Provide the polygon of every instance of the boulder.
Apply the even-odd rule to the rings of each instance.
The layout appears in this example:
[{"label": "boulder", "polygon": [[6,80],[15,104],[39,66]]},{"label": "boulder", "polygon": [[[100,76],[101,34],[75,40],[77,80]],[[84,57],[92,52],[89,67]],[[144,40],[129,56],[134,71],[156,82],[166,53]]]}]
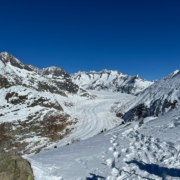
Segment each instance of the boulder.
[{"label": "boulder", "polygon": [[30,165],[28,161],[19,156],[13,155],[6,153],[0,153],[0,179],[3,180],[34,180],[33,173]]}]

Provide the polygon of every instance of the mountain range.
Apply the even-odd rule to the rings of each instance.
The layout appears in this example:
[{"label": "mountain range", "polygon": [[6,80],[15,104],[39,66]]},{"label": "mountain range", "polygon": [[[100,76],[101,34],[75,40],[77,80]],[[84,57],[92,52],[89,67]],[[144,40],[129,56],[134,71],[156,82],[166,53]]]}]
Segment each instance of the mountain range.
[{"label": "mountain range", "polygon": [[94,71],[86,72],[81,72],[75,73],[71,75],[72,79],[73,82],[78,85],[85,89],[90,90],[103,90],[115,92],[119,92],[131,94],[135,95],[142,91],[152,84],[154,83],[141,78],[137,75],[133,76],[129,76],[121,73],[118,71],[107,70],[105,69],[99,72]]},{"label": "mountain range", "polygon": [[[151,82],[143,79],[138,76],[129,76],[113,70],[103,70],[99,72],[92,71],[88,72],[78,72],[70,75],[62,69],[54,66],[46,68],[40,69],[31,65],[24,64],[6,51],[0,54],[0,153],[24,156],[30,163],[36,180],[77,180],[84,179],[89,180],[100,179],[113,180],[154,179],[158,180],[163,179],[170,179],[175,180],[180,177],[179,165],[180,140],[179,136],[180,118],[180,110],[179,106],[180,96],[180,71],[177,70],[159,80]],[[4,172],[0,172],[0,178]]]}]

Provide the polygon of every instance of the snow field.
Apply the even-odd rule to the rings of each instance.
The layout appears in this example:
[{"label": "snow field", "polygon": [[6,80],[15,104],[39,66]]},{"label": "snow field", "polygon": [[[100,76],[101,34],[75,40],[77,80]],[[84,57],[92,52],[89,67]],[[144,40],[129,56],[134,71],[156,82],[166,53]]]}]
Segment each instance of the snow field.
[{"label": "snow field", "polygon": [[[94,131],[100,132],[101,129],[96,128],[97,123],[92,123],[95,127],[89,130],[83,123],[90,123],[92,116],[102,123],[106,122],[98,119],[98,112],[96,113],[95,109],[92,115],[87,114],[88,119],[85,119],[85,114],[90,112],[83,109],[93,108],[90,106],[93,102],[85,100],[87,101],[83,102],[76,107],[79,108],[79,113],[84,113],[81,120],[79,119],[82,125],[73,132],[73,137],[77,138],[85,135],[88,139],[65,146],[59,147],[64,144],[60,142],[57,146],[59,148],[43,151],[38,154],[26,157],[30,161],[35,174],[35,180],[41,180],[58,179],[62,178],[65,180],[76,180],[80,179],[85,180],[91,180],[95,179],[102,180],[104,179],[109,180],[141,180],[145,179],[156,180],[178,180],[180,176],[180,172],[179,168],[180,164],[180,147],[178,143],[180,139],[179,136],[179,127],[180,111],[179,109],[169,112],[165,115],[156,119],[152,118],[145,119],[145,124],[139,126],[138,122],[132,122],[127,126],[123,124],[112,129],[89,138],[90,134],[94,135]],[[105,102],[101,104],[102,98],[107,98],[107,103],[112,95],[100,95],[97,93],[99,99],[94,100],[100,107],[98,107],[98,111],[105,108]],[[175,127],[170,126],[168,125],[173,123]],[[106,115],[102,118],[106,119]],[[101,128],[105,128],[105,126],[101,126]],[[85,131],[88,131],[87,135]],[[82,109],[80,110],[80,105]]]},{"label": "snow field", "polygon": [[71,144],[72,140],[83,140],[89,138],[98,134],[101,133],[102,130],[105,131],[113,128],[120,124],[122,120],[120,118],[116,117],[114,112],[110,112],[112,104],[117,101],[118,101],[118,99],[123,103],[127,102],[128,101],[133,98],[135,96],[115,92],[111,92],[101,91],[102,92],[96,91],[90,91],[91,94],[96,95],[96,99],[80,98],[77,96],[70,96],[71,100],[72,103],[73,101],[74,106],[70,108],[64,107],[65,111],[71,115],[71,117],[77,119],[77,123],[73,132],[56,145],[61,146],[68,144],[68,143]]},{"label": "snow field", "polygon": [[[41,170],[44,174],[41,179],[38,175],[38,169],[37,174],[37,180],[41,180],[45,177],[62,177],[66,180],[71,180],[80,178],[83,179],[93,179],[94,176],[96,179],[117,180],[122,180],[129,179],[127,180],[142,179],[155,179],[160,180],[163,176],[173,180],[179,179],[175,176],[169,176],[168,171],[168,169],[178,168],[179,164],[179,160],[178,151],[175,146],[169,146],[169,144],[165,142],[162,142],[158,139],[140,133],[139,131],[135,130],[132,127],[128,130],[124,130],[124,128],[116,128],[111,131],[111,135],[107,133],[101,134],[97,136],[71,145],[58,148],[54,150],[45,151],[39,154],[29,157],[33,168],[38,165],[33,162],[39,162],[41,166]],[[113,138],[114,131],[119,133],[118,137],[116,141],[119,145],[113,148],[113,152],[108,150],[114,145],[110,142]],[[160,169],[156,172],[156,168]]]}]

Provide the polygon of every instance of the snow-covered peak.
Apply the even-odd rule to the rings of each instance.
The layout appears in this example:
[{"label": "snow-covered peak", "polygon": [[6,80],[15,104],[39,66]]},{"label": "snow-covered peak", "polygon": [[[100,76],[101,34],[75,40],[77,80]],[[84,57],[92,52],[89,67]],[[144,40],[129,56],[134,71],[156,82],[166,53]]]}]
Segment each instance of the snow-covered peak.
[{"label": "snow-covered peak", "polygon": [[180,72],[180,70],[176,70],[172,73],[176,74]]},{"label": "snow-covered peak", "polygon": [[6,57],[8,54],[8,52],[1,52],[0,54],[1,56]]},{"label": "snow-covered peak", "polygon": [[139,75],[138,74],[136,75],[135,76],[136,79],[140,79]]},{"label": "snow-covered peak", "polygon": [[111,70],[103,69],[98,73],[111,73]]},{"label": "snow-covered peak", "polygon": [[141,79],[138,75],[134,76],[130,76],[123,74],[116,70],[109,70],[105,69],[98,72],[94,71],[86,72],[79,72],[71,75],[73,82],[82,87],[86,89],[98,90],[117,91],[130,94],[136,94],[140,92],[152,84],[154,83],[152,82]]},{"label": "snow-covered peak", "polygon": [[19,61],[19,60],[7,52],[3,52],[1,53],[0,54],[0,60],[2,60],[7,63],[10,62],[13,66],[14,64],[13,63],[23,64]]},{"label": "snow-covered peak", "polygon": [[21,85],[26,87],[30,87],[39,91],[49,91],[47,92],[62,94],[62,91],[66,91],[72,93],[77,93],[79,87],[73,83],[69,75],[65,71],[60,68],[54,66],[47,68],[42,69],[42,70],[31,65],[26,65],[21,62],[16,58],[10,54],[6,52],[3,53],[0,53],[0,77],[1,75],[4,80],[0,83],[0,88],[5,87],[7,88],[11,86]]},{"label": "snow-covered peak", "polygon": [[43,68],[41,71],[42,75],[47,75],[58,76],[62,76],[60,75],[65,74],[65,71],[62,69],[58,67],[52,66],[51,67]]},{"label": "snow-covered peak", "polygon": [[41,69],[44,70],[53,71],[58,70],[62,70],[60,67],[52,66],[49,67]]},{"label": "snow-covered peak", "polygon": [[172,78],[177,75],[180,74],[180,70],[176,70],[174,71],[166,77],[164,78]]}]

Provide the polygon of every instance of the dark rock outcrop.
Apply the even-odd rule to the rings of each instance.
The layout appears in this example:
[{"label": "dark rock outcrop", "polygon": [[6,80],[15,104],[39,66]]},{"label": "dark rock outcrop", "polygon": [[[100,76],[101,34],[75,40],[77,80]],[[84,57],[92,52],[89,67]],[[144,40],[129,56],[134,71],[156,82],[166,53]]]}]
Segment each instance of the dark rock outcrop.
[{"label": "dark rock outcrop", "polygon": [[[4,153],[7,152],[11,154],[17,155],[21,155],[30,153],[34,153],[38,152],[47,145],[51,143],[61,139],[68,135],[72,130],[72,129],[71,125],[75,124],[75,121],[69,121],[69,115],[64,113],[58,113],[53,111],[49,111],[43,118],[43,120],[39,120],[42,115],[42,114],[37,112],[37,113],[27,117],[27,120],[23,121],[5,122],[0,124],[0,153]],[[36,136],[35,140],[33,138]],[[38,146],[38,149],[35,147]]]}]

